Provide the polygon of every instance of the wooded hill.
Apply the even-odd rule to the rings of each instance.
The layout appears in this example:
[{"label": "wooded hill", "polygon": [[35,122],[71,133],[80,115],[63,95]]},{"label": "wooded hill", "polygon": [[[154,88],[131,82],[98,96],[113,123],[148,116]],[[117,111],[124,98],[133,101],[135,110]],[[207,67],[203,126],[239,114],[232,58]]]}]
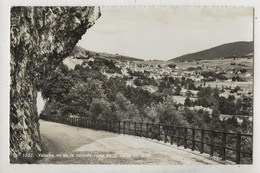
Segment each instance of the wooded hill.
[{"label": "wooded hill", "polygon": [[240,41],[242,42],[237,42],[224,44],[219,46],[208,49],[194,53],[188,54],[169,60],[169,61],[173,61],[175,62],[179,61],[183,62],[184,61],[203,60],[209,60],[221,58],[229,58],[240,57],[244,57],[248,54],[253,53],[254,49],[254,42],[244,42]]}]

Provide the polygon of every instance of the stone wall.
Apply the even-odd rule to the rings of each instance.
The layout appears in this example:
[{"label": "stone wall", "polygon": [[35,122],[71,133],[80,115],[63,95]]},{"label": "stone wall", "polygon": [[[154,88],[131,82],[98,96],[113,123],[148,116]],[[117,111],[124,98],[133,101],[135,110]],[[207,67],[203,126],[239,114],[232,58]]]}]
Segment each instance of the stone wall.
[{"label": "stone wall", "polygon": [[16,163],[29,162],[37,157],[38,153],[41,152],[41,142],[39,130],[38,115],[36,105],[37,92],[41,89],[41,81],[53,71],[58,65],[72,50],[78,41],[90,26],[91,27],[100,16],[100,11],[99,7],[11,7],[10,45],[11,55],[10,66],[11,70],[10,111],[10,159],[11,163]]}]

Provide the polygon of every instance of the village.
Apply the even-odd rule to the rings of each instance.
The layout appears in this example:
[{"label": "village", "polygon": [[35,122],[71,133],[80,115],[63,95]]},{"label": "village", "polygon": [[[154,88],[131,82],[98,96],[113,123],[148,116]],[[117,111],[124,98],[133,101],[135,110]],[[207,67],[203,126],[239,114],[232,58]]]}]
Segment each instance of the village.
[{"label": "village", "polygon": [[[227,98],[233,95],[236,100],[244,96],[253,98],[253,54],[251,54],[246,57],[239,58],[210,60],[206,60],[186,62],[169,62],[153,60],[149,61],[121,61],[113,60],[117,68],[121,70],[121,73],[111,73],[105,68],[101,71],[103,75],[107,76],[107,78],[114,77],[120,77],[127,80],[126,84],[135,88],[139,87],[152,93],[158,92],[160,83],[165,79],[170,79],[181,81],[185,80],[191,82],[192,87],[188,85],[180,87],[180,91],[176,94],[177,86],[173,86],[168,89],[166,94],[171,95],[176,102],[181,105],[184,105],[188,96],[191,101],[196,101],[197,99],[198,87],[206,87],[217,88],[220,92],[219,96]],[[202,109],[212,115],[212,109],[208,107],[198,106],[189,107],[196,110]],[[220,118],[223,119],[232,117],[232,115],[221,114]],[[241,115],[237,115],[238,122],[242,123]],[[252,116],[248,119],[252,122]],[[92,58],[88,61],[95,61]]]}]

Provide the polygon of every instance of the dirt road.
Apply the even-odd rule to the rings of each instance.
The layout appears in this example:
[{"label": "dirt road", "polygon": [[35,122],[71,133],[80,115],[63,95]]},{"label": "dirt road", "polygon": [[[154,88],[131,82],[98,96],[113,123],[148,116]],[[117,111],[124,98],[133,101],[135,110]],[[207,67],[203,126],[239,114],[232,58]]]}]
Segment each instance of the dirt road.
[{"label": "dirt road", "polygon": [[203,155],[183,149],[174,145],[165,144],[154,140],[138,137],[128,135],[118,134],[102,131],[96,131],[89,129],[82,128],[56,123],[40,120],[40,129],[43,142],[47,151],[37,163],[71,164],[176,164],[178,165],[183,164],[187,165],[206,164],[226,164],[220,161],[210,158],[207,154]]}]

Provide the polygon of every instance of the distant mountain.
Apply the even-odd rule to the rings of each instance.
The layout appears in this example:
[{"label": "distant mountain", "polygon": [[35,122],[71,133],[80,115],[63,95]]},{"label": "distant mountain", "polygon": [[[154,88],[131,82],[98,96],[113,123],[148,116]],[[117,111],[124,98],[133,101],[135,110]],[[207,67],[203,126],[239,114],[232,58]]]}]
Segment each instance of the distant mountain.
[{"label": "distant mountain", "polygon": [[115,54],[104,53],[91,51],[85,49],[79,46],[75,46],[75,47],[70,56],[69,56],[70,58],[79,59],[97,58],[101,58],[117,60],[122,61],[144,61],[141,59],[134,58],[132,57],[126,56]]},{"label": "distant mountain", "polygon": [[215,47],[209,49],[194,53],[188,54],[169,60],[170,61],[175,61],[175,62],[179,61],[183,61],[202,60],[209,60],[221,58],[242,57],[247,55],[248,54],[253,53],[254,48],[253,43],[254,42],[244,42],[240,41],[242,42],[237,42],[224,44],[219,46]]}]

